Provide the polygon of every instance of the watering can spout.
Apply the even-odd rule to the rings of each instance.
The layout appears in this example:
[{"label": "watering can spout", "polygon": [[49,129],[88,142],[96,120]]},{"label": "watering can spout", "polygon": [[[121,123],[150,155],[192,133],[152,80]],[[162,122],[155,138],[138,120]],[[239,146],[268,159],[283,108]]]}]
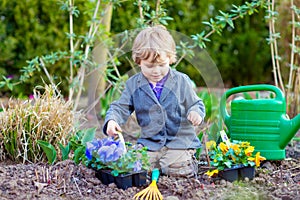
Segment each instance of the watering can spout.
[{"label": "watering can spout", "polygon": [[297,116],[290,120],[285,117],[282,118],[281,129],[281,134],[282,134],[280,138],[281,138],[280,144],[279,144],[281,148],[285,148],[286,146],[299,130],[300,128],[300,114],[297,115]]}]

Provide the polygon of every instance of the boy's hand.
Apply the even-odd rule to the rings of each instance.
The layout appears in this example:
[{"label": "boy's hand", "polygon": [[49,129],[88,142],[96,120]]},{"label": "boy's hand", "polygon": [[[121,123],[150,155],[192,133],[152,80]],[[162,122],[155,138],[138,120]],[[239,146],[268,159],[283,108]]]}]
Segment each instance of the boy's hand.
[{"label": "boy's hand", "polygon": [[111,121],[108,121],[107,126],[107,131],[106,131],[108,135],[109,136],[114,137],[118,136],[118,133],[116,132],[122,132],[122,130],[118,123],[113,120],[109,120]]},{"label": "boy's hand", "polygon": [[197,112],[193,111],[192,111],[188,114],[187,119],[194,125],[192,126],[196,126],[200,125],[203,119],[202,118]]}]

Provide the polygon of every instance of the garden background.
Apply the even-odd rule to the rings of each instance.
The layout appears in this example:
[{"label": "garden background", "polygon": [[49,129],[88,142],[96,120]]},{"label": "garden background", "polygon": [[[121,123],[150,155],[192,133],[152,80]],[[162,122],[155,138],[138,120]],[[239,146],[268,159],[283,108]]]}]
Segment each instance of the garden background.
[{"label": "garden background", "polygon": [[[205,49],[222,76],[221,90],[237,86],[261,83],[273,84],[282,89],[287,99],[287,112],[291,118],[299,113],[300,74],[299,63],[299,28],[300,2],[291,0],[273,1],[258,0],[248,1],[239,0],[179,1],[158,0],[154,1],[92,0],[88,1],[78,0],[59,1],[31,0],[22,2],[15,0],[1,0],[0,5],[0,95],[3,100],[0,114],[2,135],[0,158],[4,160],[10,159],[15,162],[34,163],[47,160],[51,164],[70,158],[79,164],[86,132],[93,136],[95,129],[81,130],[77,123],[82,119],[92,113],[101,122],[111,101],[117,98],[128,76],[127,72],[135,68],[128,52],[121,56],[117,53],[123,50],[114,47],[115,39],[124,39],[121,44],[131,40],[132,30],[159,23],[190,38],[193,43],[178,43],[179,58],[180,64],[175,68],[189,75],[197,88],[202,88],[199,95],[204,101],[208,109],[204,127],[200,127],[199,134],[207,134],[211,138],[216,139],[218,130],[224,128],[218,113],[219,93],[205,90],[207,85],[195,67],[183,58],[193,55],[193,48]],[[43,191],[45,181],[36,176],[37,187]],[[168,194],[168,183],[162,182]],[[82,195],[78,187],[74,187],[75,191]],[[79,179],[69,178],[70,183]],[[59,184],[58,180],[53,180],[55,186]],[[191,183],[197,189],[199,183]],[[39,173],[45,175],[43,167]],[[34,99],[25,103],[27,99]]]}]

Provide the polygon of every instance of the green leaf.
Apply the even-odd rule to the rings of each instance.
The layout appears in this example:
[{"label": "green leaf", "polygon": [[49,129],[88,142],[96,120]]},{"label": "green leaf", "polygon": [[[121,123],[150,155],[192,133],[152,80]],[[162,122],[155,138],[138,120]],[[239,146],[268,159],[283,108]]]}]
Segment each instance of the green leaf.
[{"label": "green leaf", "polygon": [[255,97],[256,95],[256,99],[260,99],[260,93],[258,92],[256,92]]},{"label": "green leaf", "polygon": [[70,152],[70,141],[66,146],[65,148],[61,143],[59,143],[59,147],[62,152],[62,160],[67,160],[68,158],[68,156]]},{"label": "green leaf", "polygon": [[0,88],[4,87],[6,84],[6,82],[5,81],[1,81],[0,84]]},{"label": "green leaf", "polygon": [[74,156],[73,159],[76,164],[79,164],[81,160],[82,157],[85,156],[85,146],[80,146],[82,147],[78,147],[74,152]]},{"label": "green leaf", "polygon": [[41,147],[46,155],[49,164],[53,164],[56,160],[57,156],[56,154],[57,154],[54,146],[51,144],[45,141],[39,140],[37,142]]},{"label": "green leaf", "polygon": [[296,136],[293,138],[293,141],[300,141],[300,137]]},{"label": "green leaf", "polygon": [[13,84],[9,83],[7,83],[7,86],[12,92],[13,88]]},{"label": "green leaf", "polygon": [[114,176],[118,176],[119,174],[118,170],[112,170],[111,174]]},{"label": "green leaf", "polygon": [[217,141],[218,139],[218,133],[220,129],[217,123],[214,122],[214,124],[213,122],[209,128],[209,130],[208,139],[211,140]]},{"label": "green leaf", "polygon": [[81,141],[82,143],[82,145],[86,145],[86,143],[92,141],[94,139],[96,131],[96,127],[92,128],[90,128],[85,130],[84,134]]},{"label": "green leaf", "polygon": [[223,163],[229,168],[231,168],[232,164],[231,161],[227,161]]},{"label": "green leaf", "polygon": [[251,95],[247,92],[243,92],[243,94],[244,98],[248,100],[252,100],[253,99]]}]

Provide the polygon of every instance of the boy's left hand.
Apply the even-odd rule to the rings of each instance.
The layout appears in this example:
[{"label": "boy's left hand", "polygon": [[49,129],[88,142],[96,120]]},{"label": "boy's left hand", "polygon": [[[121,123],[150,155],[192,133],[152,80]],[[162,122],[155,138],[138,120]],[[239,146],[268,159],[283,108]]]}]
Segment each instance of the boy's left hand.
[{"label": "boy's left hand", "polygon": [[202,118],[197,112],[193,111],[192,111],[188,114],[187,119],[194,125],[192,126],[196,126],[200,125],[203,119]]}]

